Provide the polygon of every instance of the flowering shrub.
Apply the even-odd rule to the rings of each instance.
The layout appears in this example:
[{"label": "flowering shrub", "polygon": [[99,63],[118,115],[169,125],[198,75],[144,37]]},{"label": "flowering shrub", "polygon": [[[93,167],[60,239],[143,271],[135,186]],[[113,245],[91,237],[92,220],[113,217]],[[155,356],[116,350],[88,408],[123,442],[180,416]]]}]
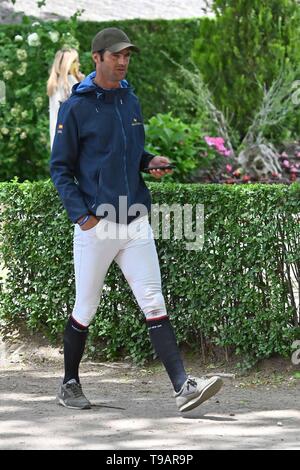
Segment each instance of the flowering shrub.
[{"label": "flowering shrub", "polygon": [[1,157],[0,180],[9,179],[16,175],[21,180],[48,177],[48,164],[50,148],[49,141],[49,135],[48,98],[46,92],[46,83],[49,70],[57,50],[62,47],[80,47],[75,37],[75,32],[77,25],[77,15],[67,23],[60,22],[48,23],[31,22],[26,15],[20,28],[20,34],[15,34],[16,28],[6,29],[6,32],[0,31],[0,80],[5,87],[5,99],[1,99],[0,112],[0,153]]},{"label": "flowering shrub", "polygon": [[201,124],[191,124],[187,125],[178,118],[173,117],[171,112],[166,114],[158,114],[150,119],[146,126],[147,142],[147,148],[150,152],[170,157],[171,161],[177,166],[172,175],[165,176],[171,181],[182,182],[188,182],[195,168],[209,168],[217,162],[221,162],[224,158],[222,154],[216,151],[205,143],[203,132],[201,129]]},{"label": "flowering shrub", "polygon": [[300,153],[299,149],[300,147],[297,143],[290,146],[289,152],[283,150],[279,156],[279,159],[283,174],[287,175],[290,181],[295,181],[299,178],[300,172]]},{"label": "flowering shrub", "polygon": [[220,173],[219,181],[230,184],[235,183],[252,183],[256,182],[271,183],[288,183],[299,181],[300,171],[300,144],[296,141],[288,145],[289,151],[282,151],[277,153],[278,160],[280,169],[278,173],[274,171],[269,173],[268,177],[260,178],[256,176],[247,174],[247,172],[243,167],[239,167],[235,164],[226,164],[224,171]]}]

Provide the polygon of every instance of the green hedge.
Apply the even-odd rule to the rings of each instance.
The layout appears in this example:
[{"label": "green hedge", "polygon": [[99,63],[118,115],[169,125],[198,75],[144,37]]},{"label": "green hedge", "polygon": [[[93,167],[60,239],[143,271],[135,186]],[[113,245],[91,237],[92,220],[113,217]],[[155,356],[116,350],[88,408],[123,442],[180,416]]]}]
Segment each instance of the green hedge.
[{"label": "green hedge", "polygon": [[[268,357],[273,354],[290,355],[293,340],[300,337],[298,309],[300,255],[299,248],[299,206],[300,186],[296,184],[290,186],[246,185],[187,185],[150,183],[154,203],[205,204],[205,243],[202,251],[186,251],[184,240],[156,240],[161,265],[163,288],[169,314],[177,332],[179,342],[203,351],[212,344],[222,346],[226,354],[233,352],[241,356],[244,362]],[[51,181],[32,183],[0,183],[1,225],[1,250],[3,281],[1,292],[1,323],[3,331],[11,331],[24,323],[32,331],[42,331],[54,340],[60,339],[67,316],[71,313],[74,300],[74,281],[72,259],[72,224],[68,221]],[[123,353],[140,362],[151,356],[151,348],[142,315],[118,267],[112,266],[106,279],[106,286],[97,315],[90,329],[89,352],[100,353],[111,359]],[[297,281],[297,292],[291,290],[291,270],[295,270]]]}]

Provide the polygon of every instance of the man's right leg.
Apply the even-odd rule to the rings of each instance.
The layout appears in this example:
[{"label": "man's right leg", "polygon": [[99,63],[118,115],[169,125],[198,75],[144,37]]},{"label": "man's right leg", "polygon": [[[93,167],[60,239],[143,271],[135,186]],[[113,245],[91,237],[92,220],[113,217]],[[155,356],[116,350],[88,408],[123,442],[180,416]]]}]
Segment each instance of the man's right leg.
[{"label": "man's right leg", "polygon": [[79,376],[79,366],[84,352],[86,340],[88,333],[88,326],[84,326],[80,324],[71,316],[69,317],[64,333],[64,357],[65,375],[63,380],[63,384],[65,384],[71,380],[75,379],[77,383],[80,383]]},{"label": "man's right leg", "polygon": [[102,221],[95,227],[87,231],[82,231],[78,225],[75,225],[74,234],[74,259],[76,290],[76,296],[75,305],[72,314],[67,323],[64,335],[64,352],[65,374],[63,383],[60,387],[58,394],[58,400],[59,404],[72,408],[86,409],[90,408],[90,404],[83,394],[80,383],[79,374],[79,366],[84,352],[86,340],[88,332],[88,327],[96,312],[99,304],[104,280],[109,267],[119,248],[117,240],[103,239],[98,239],[96,231],[102,228],[99,224],[106,224]]}]

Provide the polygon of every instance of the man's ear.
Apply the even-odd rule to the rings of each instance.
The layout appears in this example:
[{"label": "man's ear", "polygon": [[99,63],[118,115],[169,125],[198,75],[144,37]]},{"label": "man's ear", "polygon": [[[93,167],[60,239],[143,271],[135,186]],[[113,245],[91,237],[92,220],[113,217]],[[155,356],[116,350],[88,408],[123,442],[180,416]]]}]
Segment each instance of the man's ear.
[{"label": "man's ear", "polygon": [[92,52],[92,57],[93,61],[95,64],[95,65],[99,63],[100,63],[100,54],[98,52],[94,52],[93,54]]}]

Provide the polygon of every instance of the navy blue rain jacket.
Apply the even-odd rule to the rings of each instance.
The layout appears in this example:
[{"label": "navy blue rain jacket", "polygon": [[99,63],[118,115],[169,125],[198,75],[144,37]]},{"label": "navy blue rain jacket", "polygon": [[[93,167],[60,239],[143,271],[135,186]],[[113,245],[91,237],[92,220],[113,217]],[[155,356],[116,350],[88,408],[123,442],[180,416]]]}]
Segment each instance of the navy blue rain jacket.
[{"label": "navy blue rain jacket", "polygon": [[[56,133],[51,154],[50,171],[51,177],[69,217],[74,223],[83,215],[89,213],[96,214],[99,204],[110,204],[115,208],[118,222],[119,218],[119,196],[127,196],[128,207],[134,204],[143,204],[149,212],[151,204],[151,197],[140,172],[154,156],[144,150],[145,137],[144,128],[139,101],[127,81],[123,80],[119,89],[105,90],[94,84],[95,71],[81,83],[74,85],[71,97],[61,105],[56,126]],[[136,217],[127,217],[127,224]]]}]

